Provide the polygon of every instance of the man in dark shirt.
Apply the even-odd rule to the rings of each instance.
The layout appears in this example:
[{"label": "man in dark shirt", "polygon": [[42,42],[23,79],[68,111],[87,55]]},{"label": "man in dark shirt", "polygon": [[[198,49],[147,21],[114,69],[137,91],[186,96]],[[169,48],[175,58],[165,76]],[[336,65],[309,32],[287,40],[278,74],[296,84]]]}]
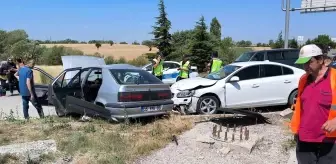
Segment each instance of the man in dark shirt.
[{"label": "man in dark shirt", "polygon": [[43,110],[41,105],[38,100],[36,94],[34,84],[33,72],[31,68],[33,68],[35,64],[34,61],[35,60],[31,60],[27,62],[27,65],[20,67],[19,72],[18,70],[19,82],[19,86],[21,97],[22,95],[23,111],[25,119],[29,119],[29,115],[28,111],[29,107],[29,101],[32,103],[37,110],[40,117],[41,118],[45,117],[44,116]]}]

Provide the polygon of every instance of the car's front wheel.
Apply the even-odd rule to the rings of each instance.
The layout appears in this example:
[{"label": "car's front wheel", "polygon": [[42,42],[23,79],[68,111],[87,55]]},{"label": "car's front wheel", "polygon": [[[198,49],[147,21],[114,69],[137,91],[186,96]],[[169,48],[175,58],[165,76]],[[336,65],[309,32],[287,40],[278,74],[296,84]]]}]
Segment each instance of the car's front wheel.
[{"label": "car's front wheel", "polygon": [[292,92],[289,97],[288,104],[291,106],[295,104],[297,98],[298,92],[298,90],[296,90]]},{"label": "car's front wheel", "polygon": [[219,109],[219,100],[214,96],[202,96],[199,100],[197,104],[197,113],[200,114],[204,115],[205,114],[216,114],[217,112],[218,107]]}]

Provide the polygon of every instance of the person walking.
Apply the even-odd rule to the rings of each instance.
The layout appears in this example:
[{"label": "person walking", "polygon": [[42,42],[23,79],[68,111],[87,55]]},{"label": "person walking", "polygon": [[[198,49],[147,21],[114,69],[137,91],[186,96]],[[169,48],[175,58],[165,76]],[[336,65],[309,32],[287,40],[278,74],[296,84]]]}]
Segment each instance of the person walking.
[{"label": "person walking", "polygon": [[336,163],[336,149],[335,145],[336,137],[336,69],[329,67],[324,63],[327,55],[323,55],[322,50],[317,46],[313,44],[303,46],[300,50],[299,57],[295,63],[298,64],[303,64],[306,73],[300,78],[298,88],[298,94],[293,115],[290,123],[291,129],[297,142],[296,149],[296,156],[299,164],[327,164]]},{"label": "person walking", "polygon": [[153,60],[153,75],[154,75],[162,81],[163,75],[163,62],[164,62],[162,58],[162,54],[158,52],[157,55],[158,56],[154,59]]},{"label": "person walking", "polygon": [[43,110],[41,104],[40,104],[35,91],[34,80],[34,78],[32,68],[33,68],[35,64],[34,60],[31,60],[27,62],[27,65],[23,66],[21,66],[18,72],[19,80],[19,84],[20,94],[22,97],[22,101],[24,117],[25,119],[29,119],[29,115],[28,111],[29,107],[29,100],[37,110],[38,113],[41,119],[42,117],[43,119],[44,115]]},{"label": "person walking", "polygon": [[210,72],[208,73],[211,73],[219,71],[222,67],[223,63],[221,59],[218,58],[218,52],[216,51],[212,54],[212,58],[209,64]]},{"label": "person walking", "polygon": [[190,68],[191,68],[190,61],[188,59],[187,55],[184,55],[181,62],[180,63],[180,68],[177,69],[181,72],[179,72],[179,76],[177,80],[175,81],[179,81],[180,80],[189,78]]}]

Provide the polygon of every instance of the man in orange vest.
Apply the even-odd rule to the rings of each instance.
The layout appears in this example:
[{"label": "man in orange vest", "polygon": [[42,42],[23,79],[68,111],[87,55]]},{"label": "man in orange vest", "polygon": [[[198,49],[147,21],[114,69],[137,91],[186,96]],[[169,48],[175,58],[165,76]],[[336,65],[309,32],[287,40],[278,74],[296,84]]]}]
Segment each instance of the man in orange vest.
[{"label": "man in orange vest", "polygon": [[336,149],[335,145],[336,135],[336,69],[329,67],[324,63],[326,55],[323,55],[322,50],[317,46],[313,44],[302,46],[300,51],[299,58],[295,63],[298,64],[303,64],[306,72],[300,79],[299,83],[297,100],[295,106],[295,108],[291,122],[291,130],[295,135],[297,142],[296,153],[297,159],[299,164],[327,164],[336,163]]}]

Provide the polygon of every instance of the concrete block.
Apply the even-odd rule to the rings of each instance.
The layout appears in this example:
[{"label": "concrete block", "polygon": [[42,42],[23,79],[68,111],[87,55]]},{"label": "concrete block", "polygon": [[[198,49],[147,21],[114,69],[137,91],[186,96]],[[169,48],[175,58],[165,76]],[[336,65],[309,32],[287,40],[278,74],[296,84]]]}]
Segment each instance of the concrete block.
[{"label": "concrete block", "polygon": [[227,155],[230,151],[231,153],[231,148],[229,147],[224,147],[218,151],[224,155]]},{"label": "concrete block", "polygon": [[296,153],[296,149],[294,148],[295,149],[291,149],[289,152],[289,160],[288,158],[287,164],[297,164],[298,162],[297,163]]},{"label": "concrete block", "polygon": [[280,112],[280,116],[284,117],[285,118],[291,118],[293,114],[293,110],[289,108],[286,109]]}]

